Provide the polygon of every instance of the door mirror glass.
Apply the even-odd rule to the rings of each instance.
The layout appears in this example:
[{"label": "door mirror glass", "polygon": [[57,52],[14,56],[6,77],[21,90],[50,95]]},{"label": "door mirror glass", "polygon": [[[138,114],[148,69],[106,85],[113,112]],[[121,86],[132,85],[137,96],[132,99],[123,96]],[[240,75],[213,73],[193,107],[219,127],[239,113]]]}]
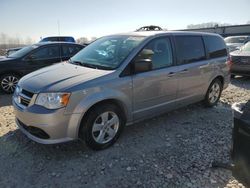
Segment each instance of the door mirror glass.
[{"label": "door mirror glass", "polygon": [[134,63],[134,69],[135,73],[147,72],[148,71],[152,70],[152,60],[150,59],[138,59],[140,60],[136,60]]}]

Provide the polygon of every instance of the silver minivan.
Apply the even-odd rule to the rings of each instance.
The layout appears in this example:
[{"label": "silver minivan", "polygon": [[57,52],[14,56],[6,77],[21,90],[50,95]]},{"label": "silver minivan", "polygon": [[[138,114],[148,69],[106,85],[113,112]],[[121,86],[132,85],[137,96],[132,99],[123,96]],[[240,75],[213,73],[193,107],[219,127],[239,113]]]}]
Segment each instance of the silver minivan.
[{"label": "silver minivan", "polygon": [[227,49],[223,39],[219,35],[193,32],[164,32],[160,31],[154,32],[137,32],[113,35],[100,38],[86,47],[66,62],[44,68],[27,75],[20,80],[13,96],[13,105],[15,110],[16,122],[22,132],[34,141],[45,144],[54,144],[79,139],[83,139],[89,147],[96,150],[105,148],[111,145],[117,140],[125,125],[156,116],[192,103],[203,101],[206,106],[214,106],[219,100],[222,90],[228,86],[230,78]]}]

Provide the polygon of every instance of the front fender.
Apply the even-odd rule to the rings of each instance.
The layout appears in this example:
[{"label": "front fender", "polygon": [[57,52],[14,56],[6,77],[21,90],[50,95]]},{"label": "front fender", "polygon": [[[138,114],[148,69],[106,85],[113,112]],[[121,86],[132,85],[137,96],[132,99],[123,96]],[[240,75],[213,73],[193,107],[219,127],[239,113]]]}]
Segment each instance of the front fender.
[{"label": "front fender", "polygon": [[[77,102],[76,106],[72,109],[69,105],[68,109],[66,109],[65,114],[68,114],[73,112],[73,114],[78,114],[78,120],[74,119],[74,125],[75,127],[73,129],[76,130],[77,135],[81,124],[81,121],[84,116],[89,109],[94,105],[100,102],[111,99],[115,100],[121,104],[122,104],[125,114],[127,121],[128,122],[132,121],[132,101],[130,97],[130,95],[126,95],[126,94],[120,91],[108,88],[100,88],[96,87],[89,90],[78,92],[71,97],[73,97],[75,102]],[[70,129],[72,130],[72,127]]]}]

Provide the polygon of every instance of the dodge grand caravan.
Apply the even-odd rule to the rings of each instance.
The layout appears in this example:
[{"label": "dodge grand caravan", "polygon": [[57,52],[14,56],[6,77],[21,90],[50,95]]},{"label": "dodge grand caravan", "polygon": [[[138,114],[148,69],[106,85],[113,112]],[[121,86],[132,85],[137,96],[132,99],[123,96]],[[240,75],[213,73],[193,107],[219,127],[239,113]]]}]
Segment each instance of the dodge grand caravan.
[{"label": "dodge grand caravan", "polygon": [[189,32],[158,32],[138,32],[108,36],[100,38],[79,52],[68,61],[42,69],[27,75],[20,80],[13,96],[13,102],[17,124],[23,133],[36,142],[47,144],[51,144],[69,141],[79,138],[85,140],[86,144],[93,149],[102,149],[111,145],[117,140],[125,125],[140,121],[195,102],[202,101],[209,107],[214,106],[219,100],[222,90],[227,87],[230,80],[228,57],[225,43],[219,35]]}]

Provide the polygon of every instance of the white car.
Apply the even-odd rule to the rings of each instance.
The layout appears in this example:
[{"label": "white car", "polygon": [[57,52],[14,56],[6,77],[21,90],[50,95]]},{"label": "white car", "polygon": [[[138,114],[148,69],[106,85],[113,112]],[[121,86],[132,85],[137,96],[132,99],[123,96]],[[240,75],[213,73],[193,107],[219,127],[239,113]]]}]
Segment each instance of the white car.
[{"label": "white car", "polygon": [[236,51],[234,50],[239,50],[239,48],[245,44],[250,41],[250,36],[230,36],[232,37],[227,37],[224,39],[227,46],[229,50],[229,52]]}]

